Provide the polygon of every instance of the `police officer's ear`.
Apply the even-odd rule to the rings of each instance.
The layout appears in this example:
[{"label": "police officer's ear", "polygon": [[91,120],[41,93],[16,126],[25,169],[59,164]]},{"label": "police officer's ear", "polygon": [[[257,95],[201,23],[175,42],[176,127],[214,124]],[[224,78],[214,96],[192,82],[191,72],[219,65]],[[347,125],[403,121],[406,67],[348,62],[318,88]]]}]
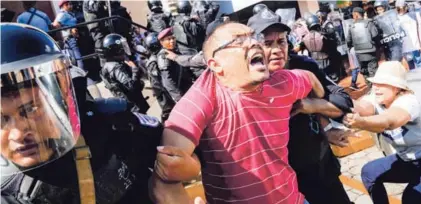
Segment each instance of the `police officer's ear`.
[{"label": "police officer's ear", "polygon": [[211,58],[207,60],[207,65],[212,71],[218,75],[222,75],[223,74],[223,70],[221,64],[213,58]]}]

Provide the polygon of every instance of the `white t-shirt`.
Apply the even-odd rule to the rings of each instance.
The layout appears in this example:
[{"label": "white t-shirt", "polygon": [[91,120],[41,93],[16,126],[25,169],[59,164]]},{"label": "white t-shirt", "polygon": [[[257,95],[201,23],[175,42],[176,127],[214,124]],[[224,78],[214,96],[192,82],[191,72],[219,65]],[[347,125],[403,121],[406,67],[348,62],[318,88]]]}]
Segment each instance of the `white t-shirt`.
[{"label": "white t-shirt", "polygon": [[[402,109],[409,113],[411,117],[410,121],[405,125],[401,127],[397,128],[393,130],[387,130],[381,133],[380,133],[383,138],[395,148],[399,157],[405,161],[409,161],[414,160],[421,159],[421,105],[414,94],[406,94],[401,96],[400,96],[392,103],[391,107],[397,107]],[[377,104],[375,100],[374,93],[364,97],[361,99],[367,101],[374,105],[376,114],[380,114],[385,111],[385,108]]]}]

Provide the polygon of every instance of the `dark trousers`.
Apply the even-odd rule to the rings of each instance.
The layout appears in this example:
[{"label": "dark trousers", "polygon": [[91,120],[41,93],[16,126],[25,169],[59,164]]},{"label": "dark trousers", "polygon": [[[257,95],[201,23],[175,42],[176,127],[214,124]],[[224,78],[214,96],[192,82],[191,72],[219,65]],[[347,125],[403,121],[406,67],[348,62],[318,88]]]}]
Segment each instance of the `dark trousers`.
[{"label": "dark trousers", "polygon": [[[304,170],[296,170],[299,189],[300,192],[304,194],[306,200],[311,204],[348,204],[352,203],[349,198],[339,178],[339,165],[337,160],[331,152],[325,155],[324,161],[320,161],[318,164],[307,166],[309,168],[301,168]],[[320,166],[321,163],[324,166]]]},{"label": "dark trousers", "polygon": [[356,54],[360,65],[360,70],[362,74],[366,77],[373,77],[377,70],[378,66],[378,61],[374,53],[372,54],[369,53],[365,54]]},{"label": "dark trousers", "polygon": [[415,51],[404,53],[404,56],[408,64],[410,70],[417,68],[421,68],[421,55],[420,50],[415,50]]},{"label": "dark trousers", "polygon": [[355,84],[357,81],[358,75],[360,71],[360,68],[354,68],[351,72],[352,78],[352,82],[351,80],[352,84]]},{"label": "dark trousers", "polygon": [[421,203],[421,160],[405,162],[395,154],[372,161],[363,166],[361,176],[364,184],[372,199],[375,204],[389,204],[387,193],[383,183],[385,182],[396,183],[409,183],[403,192],[402,201],[403,204],[410,204]]}]

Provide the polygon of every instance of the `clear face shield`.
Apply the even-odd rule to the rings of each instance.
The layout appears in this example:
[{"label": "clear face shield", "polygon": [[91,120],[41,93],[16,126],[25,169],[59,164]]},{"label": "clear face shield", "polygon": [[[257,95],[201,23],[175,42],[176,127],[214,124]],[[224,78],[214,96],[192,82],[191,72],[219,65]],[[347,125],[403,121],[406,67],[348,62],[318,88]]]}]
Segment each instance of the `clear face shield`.
[{"label": "clear face shield", "polygon": [[67,59],[63,57],[58,57],[53,60],[40,64],[15,71],[6,72],[7,70],[2,69],[1,78],[1,133],[0,137],[1,141],[1,164],[2,176],[5,176],[30,170],[46,164],[59,158],[65,154],[73,148],[80,134],[80,123],[76,100],[70,75],[68,70],[69,64]]},{"label": "clear face shield", "polygon": [[131,56],[131,51],[128,43],[126,38],[123,38],[115,43],[118,43],[116,44],[121,43],[122,47],[123,46],[125,54],[128,56]]}]

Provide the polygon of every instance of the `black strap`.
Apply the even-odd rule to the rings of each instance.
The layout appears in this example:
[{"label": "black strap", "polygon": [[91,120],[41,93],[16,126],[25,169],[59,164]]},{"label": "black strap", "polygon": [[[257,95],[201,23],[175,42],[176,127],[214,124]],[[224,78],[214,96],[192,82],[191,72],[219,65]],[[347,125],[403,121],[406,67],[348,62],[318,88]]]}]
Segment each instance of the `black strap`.
[{"label": "black strap", "polygon": [[31,13],[31,16],[27,23],[27,24],[31,24],[30,23],[32,20],[34,16],[35,15],[39,17],[44,20],[47,25],[50,26],[48,20],[44,17],[37,13],[36,14],[37,9],[36,11],[35,7],[33,12],[29,11],[26,11]]},{"label": "black strap", "polygon": [[29,10],[27,11],[31,13],[30,19],[29,17],[29,19],[26,24],[30,25],[31,22],[36,12],[36,11],[35,7],[34,9],[35,10],[30,12]]}]

